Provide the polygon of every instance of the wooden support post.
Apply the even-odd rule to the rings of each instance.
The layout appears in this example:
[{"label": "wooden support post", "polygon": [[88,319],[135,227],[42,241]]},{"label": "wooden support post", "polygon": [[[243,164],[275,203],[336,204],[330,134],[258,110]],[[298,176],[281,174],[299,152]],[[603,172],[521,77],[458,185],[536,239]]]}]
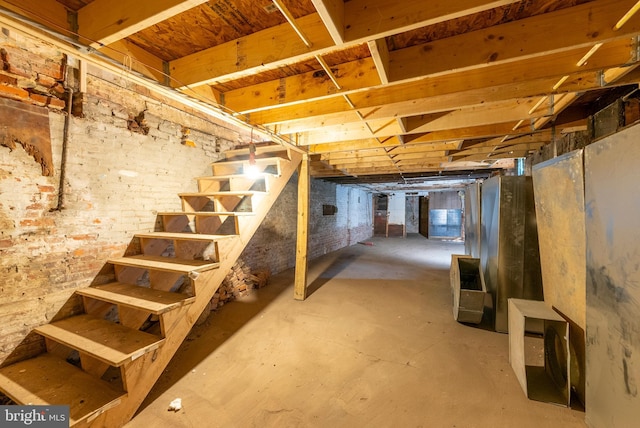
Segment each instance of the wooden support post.
[{"label": "wooden support post", "polygon": [[305,153],[298,169],[298,206],[297,229],[297,237],[296,260],[294,294],[294,299],[298,300],[302,300],[306,299],[307,289],[307,272],[308,262],[307,258],[308,248],[309,205],[310,182],[309,167],[309,156]]}]

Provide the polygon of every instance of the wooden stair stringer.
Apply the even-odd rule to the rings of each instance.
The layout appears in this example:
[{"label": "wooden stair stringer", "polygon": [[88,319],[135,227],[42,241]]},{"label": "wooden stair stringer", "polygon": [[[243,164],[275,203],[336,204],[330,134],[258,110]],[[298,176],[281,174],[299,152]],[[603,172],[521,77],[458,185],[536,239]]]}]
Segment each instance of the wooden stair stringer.
[{"label": "wooden stair stringer", "polygon": [[135,370],[128,370],[133,374],[125,383],[136,386],[128,390],[120,405],[108,409],[93,421],[92,426],[121,427],[130,420],[157,380],[163,372],[173,356],[188,334],[235,263],[273,205],[302,160],[302,154],[292,151],[290,161],[283,163],[280,176],[273,179],[268,193],[264,195],[258,206],[254,207],[255,215],[250,217],[251,221],[246,221],[237,239],[230,239],[225,241],[221,251],[222,256],[217,269],[202,272],[195,280],[196,300],[191,304],[183,308],[182,316],[178,317],[172,325],[167,325],[165,340],[162,346],[153,352],[144,355],[131,363]]}]

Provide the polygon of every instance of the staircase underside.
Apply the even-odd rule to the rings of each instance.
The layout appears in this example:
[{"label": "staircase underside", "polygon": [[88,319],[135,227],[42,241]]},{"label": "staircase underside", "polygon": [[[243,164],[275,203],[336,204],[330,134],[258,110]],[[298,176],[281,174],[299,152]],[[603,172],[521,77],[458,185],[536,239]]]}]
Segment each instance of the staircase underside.
[{"label": "staircase underside", "polygon": [[[117,258],[108,261],[116,281],[77,290],[76,295],[82,299],[85,313],[56,321],[36,328],[33,333],[42,336],[47,351],[0,368],[0,390],[18,404],[70,405],[71,426],[119,427],[129,421],[167,365],[237,260],[301,161],[301,154],[273,146],[260,151],[258,158],[249,162],[246,149],[226,152],[226,160],[212,164],[212,176],[197,178],[198,192],[180,194],[182,210],[160,213],[165,231],[136,234],[135,238],[140,241],[141,254]],[[249,178],[246,173],[252,163],[260,168],[260,173]]]}]

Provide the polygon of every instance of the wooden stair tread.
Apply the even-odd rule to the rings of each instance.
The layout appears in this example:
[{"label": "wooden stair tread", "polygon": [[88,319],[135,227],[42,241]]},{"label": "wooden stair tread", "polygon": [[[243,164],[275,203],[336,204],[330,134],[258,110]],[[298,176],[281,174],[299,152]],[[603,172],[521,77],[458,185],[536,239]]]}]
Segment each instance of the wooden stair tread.
[{"label": "wooden stair tread", "polygon": [[0,369],[0,389],[15,402],[19,404],[48,405],[70,405],[70,425],[74,424],[88,418],[95,414],[118,405],[126,393],[118,390],[108,383],[89,374],[59,358],[54,357],[50,354],[42,354],[34,358],[16,363]]},{"label": "wooden stair tread", "polygon": [[150,313],[158,315],[179,307],[193,302],[196,298],[179,293],[170,292],[143,287],[137,285],[116,282],[107,284],[88,287],[75,291],[80,295],[97,299],[108,302],[146,311]]},{"label": "wooden stair tread", "polygon": [[[284,160],[284,162],[288,160],[278,156],[272,156],[268,157],[255,157],[255,164],[274,164]],[[211,163],[211,165],[221,165],[248,164],[250,159],[246,159],[224,159],[216,161]]]},{"label": "wooden stair tread", "polygon": [[159,347],[165,340],[154,335],[130,328],[87,314],[82,314],[40,326],[33,330],[37,333],[91,356],[116,367],[133,360]]},{"label": "wooden stair tread", "polygon": [[151,269],[173,272],[178,272],[187,274],[191,272],[201,272],[213,269],[218,268],[219,263],[206,260],[193,260],[179,259],[167,257],[143,255],[136,255],[132,256],[110,259],[108,262],[112,264]]},{"label": "wooden stair tread", "polygon": [[243,212],[225,212],[203,211],[176,211],[174,212],[158,212],[158,215],[167,216],[189,215],[194,216],[240,216],[255,215],[254,213],[249,211]]},{"label": "wooden stair tread", "polygon": [[212,192],[197,192],[179,193],[178,196],[200,196],[204,197],[213,196],[250,196],[258,194],[262,194],[267,193],[262,191],[216,191]]},{"label": "wooden stair tread", "polygon": [[149,232],[147,233],[136,233],[135,236],[138,237],[156,239],[187,240],[196,241],[216,241],[231,238],[236,235],[219,235],[205,234],[185,232]]},{"label": "wooden stair tread", "polygon": [[[133,415],[141,400],[150,390],[179,347],[181,340],[191,329],[195,321],[192,317],[179,317],[174,325],[175,339],[169,339],[160,346],[151,358],[142,358],[135,361],[141,365],[135,378],[127,382],[129,395],[117,390],[111,385],[90,375],[58,358],[47,354],[37,358],[37,362],[55,358],[56,363],[46,365],[29,362],[22,362],[0,369],[0,388],[17,402],[40,404],[70,404],[73,422],[91,421],[102,412],[108,421],[125,421]],[[204,303],[211,297],[242,252],[244,245],[231,245],[221,264],[204,261],[174,260],[161,257],[141,256],[123,257],[109,262],[140,267],[148,266],[173,271],[179,266],[187,273],[221,266],[226,267],[207,275],[202,275],[195,281]],[[301,154],[291,150],[291,162],[279,163],[284,168],[279,180],[274,180],[273,187],[256,208],[256,213],[242,213],[255,216],[247,222],[249,227],[243,228],[240,241],[244,244],[248,243],[258,226],[273,204],[300,162]],[[177,215],[196,215],[188,211]],[[221,212],[210,215],[226,215]],[[57,367],[62,364],[69,369]]]},{"label": "wooden stair tread", "polygon": [[[283,152],[288,150],[286,147],[278,144],[272,145],[255,145],[257,155],[268,153],[278,152],[282,151]],[[223,155],[226,157],[242,155],[249,155],[249,146],[245,147],[224,151]]]},{"label": "wooden stair tread", "polygon": [[[215,175],[196,177],[196,180],[203,180],[220,181],[227,180],[235,178],[249,178],[244,174],[229,174],[225,175]],[[265,178],[265,177],[274,175],[273,173],[265,172],[253,173],[251,179]]]}]

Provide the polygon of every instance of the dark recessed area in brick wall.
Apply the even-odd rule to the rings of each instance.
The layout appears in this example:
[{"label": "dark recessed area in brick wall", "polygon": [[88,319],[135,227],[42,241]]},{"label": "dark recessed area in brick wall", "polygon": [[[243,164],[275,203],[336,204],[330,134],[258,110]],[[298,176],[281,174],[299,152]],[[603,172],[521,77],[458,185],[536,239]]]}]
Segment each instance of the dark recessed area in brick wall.
[{"label": "dark recessed area in brick wall", "polygon": [[326,216],[335,215],[337,212],[337,206],[324,204],[323,207],[323,215]]}]

